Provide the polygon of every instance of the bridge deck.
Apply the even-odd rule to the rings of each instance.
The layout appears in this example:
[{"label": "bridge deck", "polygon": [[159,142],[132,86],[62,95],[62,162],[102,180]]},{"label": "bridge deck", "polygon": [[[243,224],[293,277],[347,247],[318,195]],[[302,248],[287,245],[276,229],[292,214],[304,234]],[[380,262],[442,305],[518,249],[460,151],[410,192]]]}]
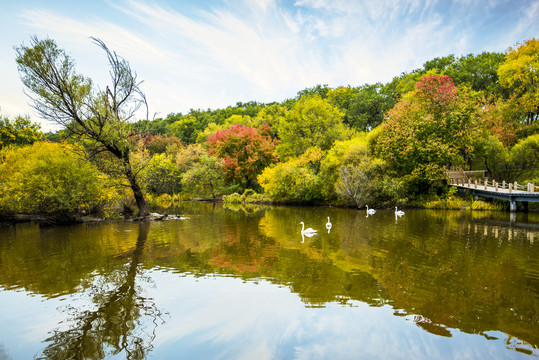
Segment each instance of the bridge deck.
[{"label": "bridge deck", "polygon": [[539,202],[539,192],[531,192],[498,187],[497,189],[493,186],[487,186],[485,190],[485,185],[478,185],[476,189],[475,184],[469,185],[465,183],[464,185],[451,184],[459,189],[463,189],[471,191],[474,196],[480,196],[482,197],[500,199],[510,201],[510,211],[516,211],[516,202]]}]

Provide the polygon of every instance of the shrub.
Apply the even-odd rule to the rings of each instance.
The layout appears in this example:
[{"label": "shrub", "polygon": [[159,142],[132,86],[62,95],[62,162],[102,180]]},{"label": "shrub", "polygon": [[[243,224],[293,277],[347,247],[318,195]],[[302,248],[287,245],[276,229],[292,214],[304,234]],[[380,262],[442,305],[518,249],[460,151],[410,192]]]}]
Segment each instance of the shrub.
[{"label": "shrub", "polygon": [[321,192],[321,180],[317,174],[323,154],[319,148],[314,147],[307,150],[301,157],[292,159],[284,163],[279,163],[275,166],[270,168],[266,168],[258,178],[258,180],[265,192],[272,200],[281,201],[291,201],[306,202],[322,200],[323,196]]},{"label": "shrub", "polygon": [[72,151],[70,146],[47,142],[39,142],[29,146],[16,149],[5,149],[1,152],[0,173],[0,211],[7,213],[47,214],[64,213],[99,212],[107,202],[111,201],[114,195],[107,183],[107,178],[93,165],[85,161]]}]

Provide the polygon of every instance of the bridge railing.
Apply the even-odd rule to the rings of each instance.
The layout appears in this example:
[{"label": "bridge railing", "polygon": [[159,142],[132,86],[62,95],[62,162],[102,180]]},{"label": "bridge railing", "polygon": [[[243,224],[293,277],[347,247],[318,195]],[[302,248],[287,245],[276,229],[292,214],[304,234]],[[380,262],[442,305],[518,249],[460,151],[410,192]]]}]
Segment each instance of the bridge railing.
[{"label": "bridge railing", "polygon": [[488,190],[492,191],[492,188],[496,192],[507,189],[508,192],[511,193],[516,190],[532,193],[539,191],[539,187],[532,183],[523,184],[519,184],[516,182],[511,183],[507,183],[503,180],[501,183],[494,180],[489,181],[488,179],[483,181],[477,180],[466,179],[463,177],[459,176],[457,177],[450,177],[448,182],[452,185],[463,186],[471,188],[479,189]]}]

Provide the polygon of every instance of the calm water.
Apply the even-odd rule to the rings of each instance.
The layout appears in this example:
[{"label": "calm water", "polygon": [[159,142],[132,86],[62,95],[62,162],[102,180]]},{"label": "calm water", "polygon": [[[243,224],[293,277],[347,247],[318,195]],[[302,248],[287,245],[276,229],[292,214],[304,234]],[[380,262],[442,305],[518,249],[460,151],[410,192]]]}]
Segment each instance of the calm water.
[{"label": "calm water", "polygon": [[[508,213],[408,210],[403,217],[395,220],[394,211],[381,211],[367,218],[364,210],[322,208],[268,207],[228,209],[210,204],[191,204],[169,211],[189,218],[150,223],[117,221],[61,227],[41,227],[33,223],[0,227],[0,359],[117,359],[359,359],[533,359],[539,357],[539,213],[519,214],[513,220]],[[302,237],[300,221],[319,231],[314,237]],[[329,233],[325,228],[328,215],[333,225]]]}]

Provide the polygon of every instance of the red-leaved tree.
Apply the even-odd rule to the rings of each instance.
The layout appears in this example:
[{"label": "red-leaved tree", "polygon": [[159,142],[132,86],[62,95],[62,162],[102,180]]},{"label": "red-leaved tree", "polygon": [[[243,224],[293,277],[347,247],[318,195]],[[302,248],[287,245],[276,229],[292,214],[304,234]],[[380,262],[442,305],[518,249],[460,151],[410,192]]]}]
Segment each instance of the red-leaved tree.
[{"label": "red-leaved tree", "polygon": [[429,75],[421,78],[417,83],[415,87],[415,96],[418,101],[422,103],[427,110],[436,115],[438,115],[449,112],[457,99],[458,89],[451,78],[447,76],[433,75]]},{"label": "red-leaved tree", "polygon": [[169,147],[174,146],[180,148],[182,144],[180,139],[174,136],[170,136],[165,134],[146,134],[142,139],[145,146],[149,151],[151,155],[165,153]]},{"label": "red-leaved tree", "polygon": [[226,175],[226,182],[231,183],[236,182],[246,188],[251,188],[256,186],[256,179],[263,169],[272,163],[277,161],[277,157],[275,153],[275,147],[278,143],[278,139],[272,139],[270,127],[267,124],[257,128],[247,127],[240,125],[235,125],[230,128],[218,132],[214,135],[209,137],[208,142],[210,154],[224,159]]},{"label": "red-leaved tree", "polygon": [[429,189],[434,183],[439,183],[444,177],[444,168],[448,165],[460,165],[465,162],[472,149],[473,139],[476,135],[477,125],[477,106],[465,88],[460,89],[456,87],[451,79],[446,76],[433,75],[423,77],[416,85],[415,89],[403,97],[387,114],[387,118],[380,127],[381,133],[377,140],[376,150],[378,155],[388,163],[395,171],[403,176],[414,189],[410,188],[409,192],[418,194]]}]

